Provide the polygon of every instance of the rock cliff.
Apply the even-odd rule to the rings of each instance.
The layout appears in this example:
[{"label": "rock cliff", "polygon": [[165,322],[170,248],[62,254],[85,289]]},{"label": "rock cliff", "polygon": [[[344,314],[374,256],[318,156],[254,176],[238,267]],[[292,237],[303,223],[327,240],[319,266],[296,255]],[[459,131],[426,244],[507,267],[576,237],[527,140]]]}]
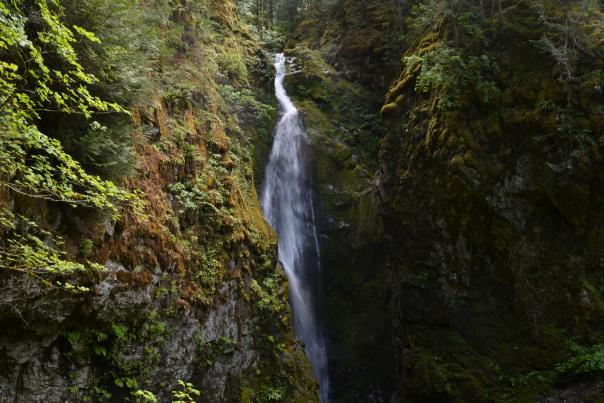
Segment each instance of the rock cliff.
[{"label": "rock cliff", "polygon": [[[276,236],[263,220],[255,189],[254,164],[255,144],[272,129],[274,116],[270,83],[253,77],[256,70],[272,75],[272,69],[250,29],[238,20],[232,0],[199,2],[181,1],[158,26],[168,59],[146,67],[145,88],[150,89],[128,104],[132,119],[130,126],[134,159],[134,173],[123,181],[126,187],[136,191],[142,208],[125,210],[119,220],[92,209],[74,208],[60,203],[32,199],[13,192],[2,192],[1,203],[16,217],[25,217],[39,228],[46,243],[62,237],[60,248],[68,260],[97,262],[96,270],[64,275],[28,275],[4,269],[0,275],[0,397],[0,402],[133,401],[172,401],[178,391],[205,402],[280,400],[306,402],[317,400],[317,387],[300,342],[293,335],[285,275],[276,260]],[[85,18],[87,8],[71,7],[66,1],[65,18]],[[51,133],[60,123],[54,117],[42,116],[42,123]],[[156,13],[155,5],[142,5],[138,13]],[[56,286],[57,281],[83,288]],[[107,12],[102,3],[95,12]],[[24,224],[20,231],[35,231]],[[116,5],[110,12],[124,12]]]},{"label": "rock cliff", "polygon": [[[317,187],[326,220],[324,228],[325,322],[332,332],[333,372],[342,389],[333,393],[335,401],[354,401],[354,396],[379,396],[397,401],[554,401],[566,395],[584,402],[601,394],[602,308],[602,154],[603,100],[601,11],[598,5],[573,2],[561,6],[555,1],[508,1],[490,10],[469,2],[419,2],[413,7],[396,2],[341,2],[319,23],[302,23],[290,46],[300,72],[290,78],[291,91],[297,93],[315,149]],[[380,123],[370,124],[374,99],[385,93]],[[568,34],[575,44],[561,50]],[[572,55],[574,61],[560,59],[562,50]],[[372,142],[379,137],[379,157]],[[560,26],[574,23],[566,32]]]}]

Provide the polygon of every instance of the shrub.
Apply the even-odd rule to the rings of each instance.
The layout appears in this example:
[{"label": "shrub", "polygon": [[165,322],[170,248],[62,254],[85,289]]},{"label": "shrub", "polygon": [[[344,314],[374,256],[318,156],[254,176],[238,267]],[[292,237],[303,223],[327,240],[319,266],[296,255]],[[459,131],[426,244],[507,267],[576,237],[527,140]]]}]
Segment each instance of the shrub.
[{"label": "shrub", "polygon": [[488,79],[498,71],[498,65],[486,55],[464,57],[458,50],[444,46],[440,46],[430,50],[423,54],[405,57],[404,61],[410,71],[421,65],[416,80],[415,90],[422,93],[435,93],[438,98],[438,109],[443,111],[460,108],[464,94],[472,92],[484,102],[491,102],[499,93],[496,83]]}]

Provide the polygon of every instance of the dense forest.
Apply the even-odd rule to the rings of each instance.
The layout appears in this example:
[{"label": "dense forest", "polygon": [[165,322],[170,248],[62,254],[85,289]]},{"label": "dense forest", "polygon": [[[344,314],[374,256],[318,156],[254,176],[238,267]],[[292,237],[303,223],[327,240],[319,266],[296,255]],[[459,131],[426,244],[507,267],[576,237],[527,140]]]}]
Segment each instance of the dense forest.
[{"label": "dense forest", "polygon": [[0,403],[69,402],[601,402],[604,394],[604,11],[600,0],[0,0]]}]

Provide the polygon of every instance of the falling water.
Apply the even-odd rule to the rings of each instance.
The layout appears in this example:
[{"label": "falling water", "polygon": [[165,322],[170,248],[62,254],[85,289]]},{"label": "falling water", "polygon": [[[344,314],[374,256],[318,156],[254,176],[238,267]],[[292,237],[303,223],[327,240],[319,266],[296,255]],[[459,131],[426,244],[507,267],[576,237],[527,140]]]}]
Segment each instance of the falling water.
[{"label": "falling water", "polygon": [[269,162],[267,166],[262,199],[263,212],[267,220],[279,235],[278,254],[289,279],[290,299],[294,315],[294,325],[296,333],[304,343],[306,352],[313,366],[315,374],[320,384],[321,402],[327,402],[329,384],[327,366],[326,347],[317,322],[316,313],[316,287],[312,286],[319,270],[319,246],[316,234],[312,193],[306,168],[307,160],[303,157],[306,135],[296,108],[286,92],[283,84],[286,73],[286,59],[283,54],[277,54],[275,62],[276,73],[275,84],[276,96],[279,102],[281,115],[275,130],[274,141]]}]

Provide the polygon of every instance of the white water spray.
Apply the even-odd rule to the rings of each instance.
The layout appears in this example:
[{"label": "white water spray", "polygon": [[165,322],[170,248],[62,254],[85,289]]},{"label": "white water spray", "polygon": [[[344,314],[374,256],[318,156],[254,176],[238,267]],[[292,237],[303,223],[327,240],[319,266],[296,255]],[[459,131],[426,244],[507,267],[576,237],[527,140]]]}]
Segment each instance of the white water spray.
[{"label": "white water spray", "polygon": [[320,384],[321,402],[328,402],[329,385],[326,350],[325,343],[318,326],[316,315],[316,290],[312,286],[312,278],[317,276],[319,268],[319,250],[314,213],[312,192],[307,174],[306,161],[303,157],[306,135],[297,110],[292,101],[287,94],[283,84],[286,73],[286,57],[282,54],[277,54],[275,62],[276,73],[275,84],[276,96],[280,105],[280,119],[275,130],[274,140],[269,162],[267,166],[262,197],[262,205],[265,218],[279,235],[278,254],[289,279],[290,299],[294,316],[294,325],[296,333],[304,343],[306,352],[313,366],[315,374]]}]

